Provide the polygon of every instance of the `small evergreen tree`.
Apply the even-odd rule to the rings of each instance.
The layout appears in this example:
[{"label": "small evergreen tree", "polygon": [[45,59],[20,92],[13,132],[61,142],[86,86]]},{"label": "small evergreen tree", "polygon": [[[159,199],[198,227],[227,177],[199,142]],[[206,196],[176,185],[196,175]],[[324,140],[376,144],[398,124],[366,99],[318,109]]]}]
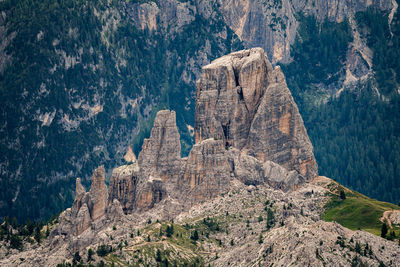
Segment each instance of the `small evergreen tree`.
[{"label": "small evergreen tree", "polygon": [[14,249],[22,250],[23,246],[23,244],[21,238],[17,235],[13,235],[13,233],[10,237],[10,247]]},{"label": "small evergreen tree", "polygon": [[167,226],[166,231],[166,235],[167,237],[171,237],[173,234],[174,232],[173,225],[172,223],[170,227],[170,225]]},{"label": "small evergreen tree", "polygon": [[341,200],[345,200],[346,198],[346,196],[344,190],[340,190],[340,198]]},{"label": "small evergreen tree", "polygon": [[355,249],[356,253],[361,254],[361,247],[359,242],[356,242],[356,244]]},{"label": "small evergreen tree", "polygon": [[381,232],[381,236],[382,238],[386,238],[386,237],[388,230],[386,223],[383,223],[382,225]]},{"label": "small evergreen tree", "polygon": [[156,254],[156,258],[155,258],[157,262],[161,262],[162,261],[161,254],[160,250],[158,249],[157,248]]},{"label": "small evergreen tree", "polygon": [[195,241],[197,241],[199,238],[198,231],[196,230],[195,229],[192,233],[190,238]]},{"label": "small evergreen tree", "polygon": [[46,238],[49,237],[50,233],[49,226],[47,223],[46,232]]},{"label": "small evergreen tree", "polygon": [[41,239],[41,235],[40,228],[38,225],[35,229],[35,233],[34,237],[38,244],[39,242],[40,244]]},{"label": "small evergreen tree", "polygon": [[88,251],[88,255],[87,260],[89,262],[93,260],[94,251],[90,248]]},{"label": "small evergreen tree", "polygon": [[75,265],[81,261],[81,257],[78,251],[76,252],[75,253],[73,257],[73,265]]},{"label": "small evergreen tree", "polygon": [[261,233],[260,232],[258,243],[261,244],[263,243],[263,237]]}]

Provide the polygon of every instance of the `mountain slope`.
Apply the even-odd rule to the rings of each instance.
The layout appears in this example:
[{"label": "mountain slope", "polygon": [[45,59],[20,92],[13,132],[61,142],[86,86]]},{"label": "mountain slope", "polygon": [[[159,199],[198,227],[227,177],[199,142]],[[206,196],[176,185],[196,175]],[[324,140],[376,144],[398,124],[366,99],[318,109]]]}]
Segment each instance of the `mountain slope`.
[{"label": "mountain slope", "polygon": [[[219,55],[229,52],[233,43],[241,44],[216,14],[210,21],[197,12],[191,15],[189,20],[170,36],[160,30],[151,32],[137,29],[127,13],[118,1],[99,1],[95,2],[79,1],[43,1],[39,3],[26,0],[15,4],[11,1],[1,2],[3,32],[9,41],[2,53],[6,58],[0,80],[1,96],[1,187],[10,189],[0,192],[0,217],[16,216],[20,222],[30,218],[47,218],[59,212],[72,202],[73,179],[81,175],[85,184],[96,165],[103,164],[109,169],[120,163],[129,144],[138,150],[144,137],[149,134],[149,125],[159,107],[171,107],[181,112],[177,122],[183,134],[182,144],[186,152],[192,143],[187,124],[193,125],[193,117],[185,115],[193,112],[193,93],[190,87],[195,79],[190,71]],[[33,203],[29,210],[22,208],[26,203]]]},{"label": "mountain slope", "polygon": [[[91,189],[87,192],[77,178],[76,182],[76,195],[72,207],[62,212],[56,220],[46,226],[46,239],[40,244],[42,230],[38,226],[34,232],[29,225],[16,229],[7,222],[1,228],[2,249],[0,264],[10,266],[55,265],[63,266],[88,264],[133,265],[186,265],[203,266],[207,264],[215,266],[238,265],[316,266],[335,265],[386,265],[399,266],[398,256],[400,252],[398,244],[364,231],[353,231],[338,224],[321,220],[322,215],[328,220],[339,218],[345,226],[351,219],[352,227],[366,227],[379,224],[377,215],[381,212],[383,225],[398,230],[400,207],[376,201],[342,187],[328,178],[318,176],[313,150],[298,109],[291,95],[280,67],[273,68],[262,49],[257,48],[232,53],[215,60],[205,67],[196,88],[195,144],[187,157],[180,157],[180,140],[174,111],[164,110],[157,112],[150,138],[144,140],[138,160],[114,169],[109,189],[105,183],[105,169],[102,165],[93,172]],[[33,232],[37,244],[28,244]],[[342,208],[355,210],[341,216]]]},{"label": "mountain slope", "polygon": [[[399,14],[395,0],[360,1],[260,1],[192,1],[170,0],[146,1],[103,1],[91,2],[76,0],[35,2],[29,0],[17,1],[5,0],[0,3],[0,113],[0,187],[9,189],[0,192],[0,217],[16,216],[21,223],[27,219],[46,219],[72,204],[75,177],[82,177],[82,183],[87,186],[92,172],[98,165],[104,164],[107,171],[107,183],[113,167],[125,163],[123,157],[130,144],[137,156],[144,138],[149,136],[151,125],[158,110],[164,108],[176,110],[183,155],[187,154],[193,144],[195,88],[194,82],[200,77],[200,68],[220,55],[246,47],[262,46],[274,65],[280,64],[287,78],[290,89],[303,117],[315,149],[320,173],[336,179],[343,184],[370,196],[395,203],[399,202],[399,187],[395,175],[399,168],[398,155],[384,148],[398,147],[397,123],[398,111],[398,38]],[[347,106],[346,114],[371,113],[371,117],[394,118],[389,125],[385,120],[376,129],[385,129],[383,134],[369,126],[367,135],[355,138],[342,134],[357,132],[371,122],[361,116],[347,123],[341,109],[340,102]],[[360,109],[357,100],[360,93],[367,98],[366,103],[377,103],[372,113],[364,104]],[[357,92],[357,96],[329,100],[330,96],[347,90]],[[340,148],[356,140],[357,145],[338,155]],[[361,90],[369,84],[371,89]]]}]

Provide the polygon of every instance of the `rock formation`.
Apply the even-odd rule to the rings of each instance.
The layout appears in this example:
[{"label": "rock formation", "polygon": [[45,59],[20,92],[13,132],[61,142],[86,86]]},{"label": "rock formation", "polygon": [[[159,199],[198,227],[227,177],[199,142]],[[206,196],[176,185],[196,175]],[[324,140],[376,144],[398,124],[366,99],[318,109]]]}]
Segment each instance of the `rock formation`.
[{"label": "rock formation", "polygon": [[80,177],[76,179],[76,196],[73,204],[72,209],[67,209],[60,217],[61,222],[60,233],[79,235],[91,226],[92,223],[106,215],[108,204],[108,189],[105,183],[105,171],[104,166],[101,166],[95,170],[92,177],[92,183],[90,191],[86,192],[80,181]]},{"label": "rock formation", "polygon": [[229,187],[230,176],[230,172],[228,163],[228,159],[225,146],[222,140],[206,139],[194,145],[188,157],[184,175],[182,180],[180,182],[186,190],[184,191],[186,195],[186,204],[194,204],[200,201],[210,199],[218,195],[219,193],[227,191]]},{"label": "rock formation", "polygon": [[236,52],[216,60],[203,68],[203,73],[197,84],[195,126],[196,143],[208,138],[223,139],[227,146],[233,146],[262,161],[270,160],[281,165],[289,170],[296,170],[307,179],[311,179],[317,175],[317,165],[313,153],[313,149],[297,107],[286,84],[285,78],[279,67],[273,69],[262,49],[258,48]]},{"label": "rock formation", "polygon": [[106,209],[108,200],[108,189],[105,183],[105,171],[104,166],[101,166],[95,170],[92,179],[92,183],[91,188],[88,194],[89,201],[87,202],[91,217],[93,221],[101,217],[105,214]]},{"label": "rock formation", "polygon": [[[203,74],[197,84],[197,94],[195,130],[196,142],[187,158],[181,158],[180,138],[176,124],[175,111],[162,110],[157,113],[150,138],[145,140],[137,161],[130,155],[130,164],[113,169],[108,190],[105,184],[105,170],[102,165],[93,172],[91,190],[87,193],[78,178],[76,182],[76,194],[73,206],[62,213],[45,246],[0,260],[0,264],[6,266],[23,264],[27,266],[54,265],[77,252],[86,253],[92,246],[110,242],[121,248],[118,255],[126,257],[128,265],[132,258],[132,249],[139,253],[138,244],[145,242],[142,236],[133,237],[132,229],[142,226],[152,219],[158,222],[143,229],[148,239],[155,238],[171,247],[171,253],[186,253],[163,237],[161,226],[157,220],[175,220],[188,231],[188,219],[195,225],[202,219],[205,227],[212,216],[218,216],[226,230],[207,233],[213,236],[212,244],[206,235],[198,249],[212,249],[205,254],[211,255],[216,266],[225,266],[228,262],[238,266],[245,265],[274,264],[279,266],[336,264],[344,266],[358,257],[353,246],[362,242],[365,249],[372,244],[375,258],[363,254],[363,261],[373,264],[381,262],[392,264],[399,250],[396,245],[361,231],[354,232],[334,223],[322,222],[320,218],[324,205],[335,192],[330,190],[337,187],[327,178],[312,179],[317,175],[317,167],[313,154],[313,148],[309,140],[297,107],[286,85],[285,79],[279,67],[273,69],[262,49],[252,49],[233,53],[216,60],[203,68]],[[384,218],[398,224],[398,212],[391,211]],[[215,246],[215,239],[231,244],[228,251],[224,246]],[[351,240],[339,248],[338,240]],[[260,232],[257,243],[253,235]],[[42,257],[37,258],[37,250]],[[280,241],[283,236],[284,244]]]},{"label": "rock formation", "polygon": [[174,176],[176,169],[180,167],[180,154],[181,152],[180,137],[176,124],[176,116],[174,111],[162,110],[158,112],[153,125],[150,138],[144,140],[141,153],[140,151],[138,162],[141,169],[145,176],[152,176],[163,181],[169,181],[175,178]]},{"label": "rock formation", "polygon": [[296,188],[306,180],[310,180],[317,175],[317,167],[313,154],[313,148],[309,140],[297,107],[288,89],[283,75],[279,67],[273,69],[263,50],[259,48],[236,52],[216,60],[203,68],[203,74],[197,84],[197,96],[195,122],[195,143],[187,158],[181,158],[180,136],[176,124],[176,115],[174,111],[162,110],[157,113],[149,139],[145,139],[137,161],[132,157],[131,164],[114,169],[110,181],[109,192],[104,184],[105,174],[104,167],[100,167],[93,173],[91,190],[87,194],[77,178],[75,202],[70,213],[74,222],[74,234],[79,235],[95,221],[111,210],[115,213],[133,214],[146,212],[166,198],[186,208],[201,202],[214,198],[220,194],[229,191],[231,180],[236,179],[247,185],[267,184],[275,188],[286,191]]},{"label": "rock formation", "polygon": [[111,204],[114,199],[118,199],[125,213],[129,213],[132,212],[136,198],[136,186],[138,178],[139,172],[139,167],[136,161],[134,163],[116,168],[113,170],[110,182],[109,191],[109,198],[108,203]]}]

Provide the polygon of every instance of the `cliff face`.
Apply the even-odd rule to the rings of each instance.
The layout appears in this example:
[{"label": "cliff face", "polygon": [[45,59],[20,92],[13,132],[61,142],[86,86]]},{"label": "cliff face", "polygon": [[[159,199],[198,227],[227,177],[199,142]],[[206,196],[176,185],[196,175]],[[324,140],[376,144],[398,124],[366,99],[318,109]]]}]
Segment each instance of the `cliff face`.
[{"label": "cliff face", "polygon": [[233,53],[218,59],[203,68],[203,74],[197,84],[196,120],[195,129],[196,142],[187,158],[181,158],[180,138],[176,124],[176,115],[174,111],[162,110],[157,113],[149,140],[145,139],[137,161],[125,166],[114,169],[108,192],[104,182],[104,166],[94,171],[91,190],[87,194],[78,179],[76,189],[76,198],[68,220],[64,220],[68,226],[63,229],[72,228],[75,235],[79,235],[107,213],[112,210],[118,214],[119,208],[126,214],[142,213],[153,208],[161,201],[176,201],[184,210],[200,202],[208,200],[228,191],[231,183],[235,179],[247,185],[267,184],[277,189],[288,191],[317,176],[317,167],[313,154],[313,150],[297,108],[287,87],[282,73],[277,66],[274,70],[261,47]]},{"label": "cliff face", "polygon": [[247,47],[262,47],[271,59],[273,63],[290,61],[290,46],[294,43],[297,33],[298,24],[299,24],[296,14],[313,15],[320,21],[327,19],[331,21],[342,22],[347,18],[352,17],[356,12],[366,10],[367,7],[373,6],[381,10],[387,11],[393,8],[392,0],[380,0],[368,1],[362,0],[352,1],[342,0],[338,1],[334,0],[297,0],[291,1],[287,0],[275,1],[249,0],[251,1],[239,0],[224,1],[220,0],[218,2],[225,21],[246,44]]},{"label": "cliff face", "polygon": [[317,165],[313,153],[313,149],[297,107],[286,84],[284,76],[279,67],[273,69],[262,49],[251,49],[230,54],[214,61],[203,68],[203,73],[197,85],[195,127],[196,143],[205,139],[212,138],[224,140],[226,146],[232,146],[241,150],[263,162],[269,160],[276,162],[289,170],[295,170],[307,179],[311,179],[317,175]]}]

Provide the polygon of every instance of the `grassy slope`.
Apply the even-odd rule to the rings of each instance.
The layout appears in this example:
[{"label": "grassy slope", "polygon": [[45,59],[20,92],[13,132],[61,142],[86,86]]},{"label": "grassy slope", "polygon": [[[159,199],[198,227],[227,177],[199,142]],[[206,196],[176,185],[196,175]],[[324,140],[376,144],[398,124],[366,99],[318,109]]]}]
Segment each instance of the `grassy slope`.
[{"label": "grassy slope", "polygon": [[[390,203],[384,202],[369,198],[357,192],[348,189],[334,182],[328,185],[328,187],[331,192],[331,200],[325,205],[326,211],[322,218],[326,221],[335,221],[344,226],[350,229],[355,230],[359,229],[364,230],[376,235],[380,236],[382,223],[379,219],[382,217],[384,211],[391,210],[400,210],[400,207]],[[344,190],[346,195],[346,199],[342,201],[339,197],[340,190]],[[397,236],[400,235],[400,226],[393,226]]]}]

